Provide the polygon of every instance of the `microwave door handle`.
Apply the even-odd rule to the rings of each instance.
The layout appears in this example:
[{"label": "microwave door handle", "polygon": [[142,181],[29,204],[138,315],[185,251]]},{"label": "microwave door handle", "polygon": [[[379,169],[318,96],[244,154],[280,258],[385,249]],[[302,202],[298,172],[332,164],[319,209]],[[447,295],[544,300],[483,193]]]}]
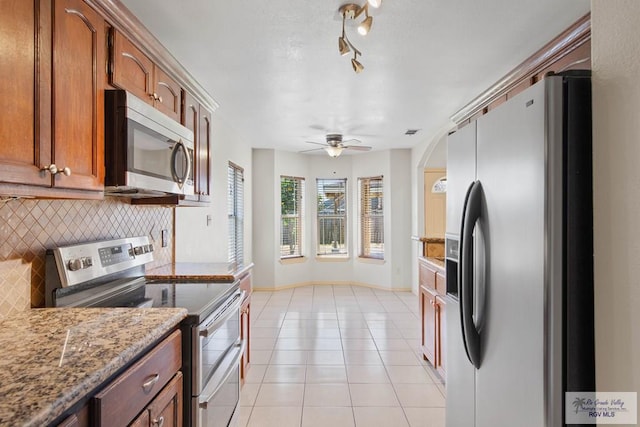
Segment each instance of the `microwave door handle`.
[{"label": "microwave door handle", "polygon": [[[180,139],[174,146],[171,157],[171,171],[173,179],[180,187],[187,181],[191,170],[191,159],[189,155],[189,151],[186,147],[184,143]],[[184,153],[184,157],[186,160],[186,167],[184,173],[180,177],[178,174],[176,169],[177,155],[179,149]]]},{"label": "microwave door handle", "polygon": [[228,361],[228,367],[225,371],[220,380],[215,382],[217,383],[213,391],[203,390],[200,401],[198,405],[201,409],[206,409],[212,398],[217,394],[220,389],[227,381],[237,367],[244,352],[246,343],[245,340],[241,340],[240,342],[234,345],[236,351],[227,355],[221,364],[222,367]]},{"label": "microwave door handle", "polygon": [[226,308],[221,316],[215,320],[204,329],[199,331],[199,336],[207,338],[216,328],[217,330],[218,325],[225,321],[234,314],[235,311],[239,310],[241,304],[244,299],[245,292],[244,290],[236,293],[233,297],[233,304]]}]

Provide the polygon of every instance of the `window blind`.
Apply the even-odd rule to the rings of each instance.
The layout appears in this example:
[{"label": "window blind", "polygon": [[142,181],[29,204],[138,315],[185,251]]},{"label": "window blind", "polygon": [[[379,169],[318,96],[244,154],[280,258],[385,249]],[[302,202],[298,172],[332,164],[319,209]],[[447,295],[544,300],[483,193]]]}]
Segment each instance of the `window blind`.
[{"label": "window blind", "polygon": [[317,179],[316,183],[317,191],[317,255],[347,255],[346,237],[347,225],[347,214],[346,179]]},{"label": "window blind", "polygon": [[304,204],[304,178],[285,176],[281,176],[281,222],[280,245],[280,257],[284,258],[299,257],[303,256],[302,243],[303,234]]},{"label": "window blind", "polygon": [[384,227],[383,204],[384,199],[383,188],[383,176],[377,177],[359,178],[360,196],[360,256],[368,258],[384,259]]},{"label": "window blind", "polygon": [[229,262],[234,263],[239,265],[244,263],[244,249],[243,245],[244,237],[244,184],[243,169],[229,161],[228,168],[228,245]]}]

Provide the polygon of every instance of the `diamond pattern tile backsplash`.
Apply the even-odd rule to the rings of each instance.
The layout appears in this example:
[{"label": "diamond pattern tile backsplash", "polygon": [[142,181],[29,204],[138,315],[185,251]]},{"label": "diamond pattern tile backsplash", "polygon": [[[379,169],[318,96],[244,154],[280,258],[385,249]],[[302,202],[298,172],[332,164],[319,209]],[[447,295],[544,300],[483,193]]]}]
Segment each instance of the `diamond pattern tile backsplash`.
[{"label": "diamond pattern tile backsplash", "polygon": [[[93,240],[118,238],[131,236],[148,235],[155,247],[153,267],[173,262],[173,230],[174,212],[173,208],[131,205],[124,200],[108,197],[101,201],[47,200],[34,200],[24,199],[0,201],[0,320],[12,313],[34,307],[44,307],[45,254],[46,249]],[[161,248],[161,229],[169,230],[169,246]]]}]

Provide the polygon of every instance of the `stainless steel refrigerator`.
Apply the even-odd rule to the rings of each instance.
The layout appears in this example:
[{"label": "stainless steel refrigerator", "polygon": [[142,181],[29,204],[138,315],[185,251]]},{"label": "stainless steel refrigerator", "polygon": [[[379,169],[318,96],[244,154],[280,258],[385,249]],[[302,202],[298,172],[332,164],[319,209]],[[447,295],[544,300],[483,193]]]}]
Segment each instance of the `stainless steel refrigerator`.
[{"label": "stainless steel refrigerator", "polygon": [[447,427],[564,426],[564,391],[595,391],[593,300],[591,89],[589,72],[575,71],[547,77],[448,137],[446,255],[447,291],[447,406]]}]

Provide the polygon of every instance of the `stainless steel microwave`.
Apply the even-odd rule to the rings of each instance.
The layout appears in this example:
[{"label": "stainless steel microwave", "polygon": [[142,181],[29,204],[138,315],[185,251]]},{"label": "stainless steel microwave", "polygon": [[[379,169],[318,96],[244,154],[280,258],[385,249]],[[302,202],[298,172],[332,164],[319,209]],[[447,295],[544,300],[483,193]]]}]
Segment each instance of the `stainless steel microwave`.
[{"label": "stainless steel microwave", "polygon": [[173,120],[142,100],[123,90],[106,90],[105,95],[105,193],[133,197],[152,197],[168,193],[175,194],[194,195],[194,136],[192,131]]}]

